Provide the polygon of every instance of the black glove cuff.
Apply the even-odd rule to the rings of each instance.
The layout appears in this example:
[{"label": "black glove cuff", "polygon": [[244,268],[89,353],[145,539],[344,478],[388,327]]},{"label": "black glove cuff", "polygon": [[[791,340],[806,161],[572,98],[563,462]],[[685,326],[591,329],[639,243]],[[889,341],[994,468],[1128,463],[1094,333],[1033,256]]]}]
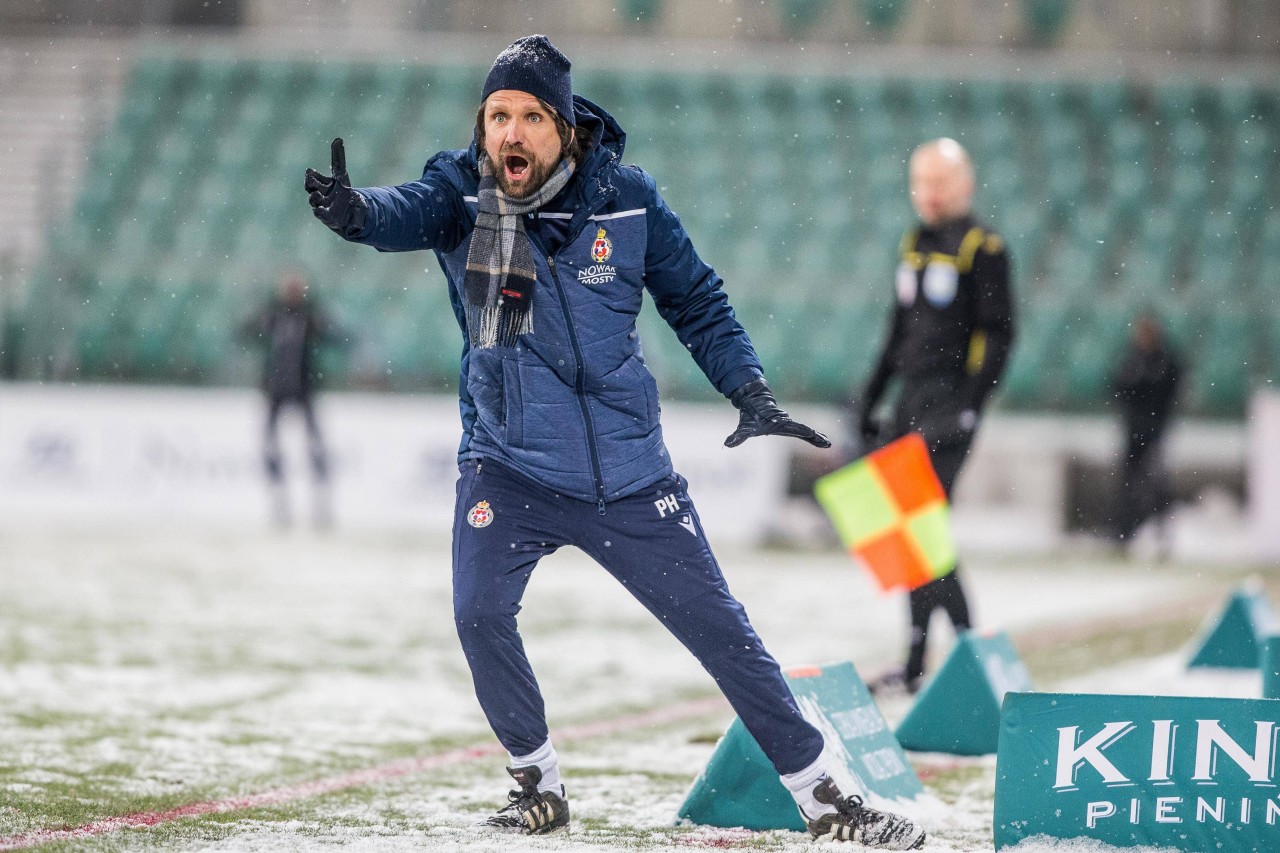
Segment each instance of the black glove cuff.
[{"label": "black glove cuff", "polygon": [[742,409],[744,403],[748,398],[756,396],[762,393],[769,394],[770,390],[765,378],[761,377],[743,385],[731,393],[730,398],[733,405],[738,409]]},{"label": "black glove cuff", "polygon": [[367,202],[361,194],[353,190],[345,237],[357,237],[363,232],[366,222],[368,207]]}]

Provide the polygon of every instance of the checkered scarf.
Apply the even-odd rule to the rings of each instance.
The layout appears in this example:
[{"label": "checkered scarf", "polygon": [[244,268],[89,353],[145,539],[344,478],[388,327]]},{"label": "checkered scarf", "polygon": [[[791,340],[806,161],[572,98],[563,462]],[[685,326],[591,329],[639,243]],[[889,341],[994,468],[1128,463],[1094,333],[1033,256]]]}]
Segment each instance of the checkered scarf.
[{"label": "checkered scarf", "polygon": [[479,158],[480,178],[476,221],[469,248],[464,279],[464,302],[471,348],[513,347],[519,335],[533,333],[532,300],[537,275],[530,242],[523,223],[523,216],[543,206],[561,191],[573,174],[574,162],[564,159],[543,185],[526,199],[512,199],[498,188],[493,166],[487,154]]}]

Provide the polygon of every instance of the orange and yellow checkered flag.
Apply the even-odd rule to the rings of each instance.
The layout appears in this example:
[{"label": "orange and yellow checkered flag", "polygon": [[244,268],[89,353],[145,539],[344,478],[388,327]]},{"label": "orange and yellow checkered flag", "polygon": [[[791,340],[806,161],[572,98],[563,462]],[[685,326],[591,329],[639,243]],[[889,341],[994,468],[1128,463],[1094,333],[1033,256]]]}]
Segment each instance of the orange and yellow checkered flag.
[{"label": "orange and yellow checkered flag", "polygon": [[814,489],[818,501],[831,519],[846,549],[865,565],[885,591],[897,588],[914,589],[948,573],[955,567],[956,551],[949,524],[949,505],[940,482],[930,462],[925,442],[919,434],[913,432],[818,480]]}]

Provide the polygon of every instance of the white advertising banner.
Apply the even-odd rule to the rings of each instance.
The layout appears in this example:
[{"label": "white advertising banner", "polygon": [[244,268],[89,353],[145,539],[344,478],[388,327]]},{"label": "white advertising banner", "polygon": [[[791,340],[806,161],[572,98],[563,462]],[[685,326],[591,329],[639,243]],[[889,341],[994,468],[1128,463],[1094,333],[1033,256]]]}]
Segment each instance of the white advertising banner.
[{"label": "white advertising banner", "polygon": [[[250,389],[188,389],[141,387],[2,384],[0,388],[0,511],[9,519],[78,520],[139,525],[173,522],[266,525],[271,505],[262,458],[265,404],[260,394]],[[317,411],[329,453],[334,522],[343,527],[412,529],[448,533],[451,527],[460,421],[455,397],[330,392],[318,396]],[[725,403],[664,405],[664,431],[676,468],[690,481],[690,491],[712,540],[755,541],[774,513],[785,488],[787,441],[758,438],[733,451],[723,447],[723,439],[736,425],[737,411]],[[301,418],[291,411],[280,422],[286,481],[300,523],[311,517],[312,483]]]},{"label": "white advertising banner", "polygon": [[1259,556],[1271,559],[1280,559],[1280,391],[1258,391],[1251,400],[1249,416],[1249,446],[1247,480],[1249,487],[1249,509],[1251,524]]}]

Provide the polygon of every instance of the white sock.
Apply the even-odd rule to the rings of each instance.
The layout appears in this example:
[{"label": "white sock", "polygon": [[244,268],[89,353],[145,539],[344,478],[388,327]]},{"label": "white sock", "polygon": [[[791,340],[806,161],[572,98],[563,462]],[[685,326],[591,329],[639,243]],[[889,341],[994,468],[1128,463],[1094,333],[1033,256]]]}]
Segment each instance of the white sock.
[{"label": "white sock", "polygon": [[509,754],[512,767],[537,766],[542,773],[542,777],[538,785],[538,790],[562,794],[558,764],[558,756],[549,738],[543,745],[533,752],[524,756]]},{"label": "white sock", "polygon": [[797,772],[780,776],[781,780],[791,793],[797,805],[807,820],[812,820],[824,814],[836,812],[835,806],[817,801],[813,795],[814,788],[826,775],[824,756],[820,755],[811,765]]}]

